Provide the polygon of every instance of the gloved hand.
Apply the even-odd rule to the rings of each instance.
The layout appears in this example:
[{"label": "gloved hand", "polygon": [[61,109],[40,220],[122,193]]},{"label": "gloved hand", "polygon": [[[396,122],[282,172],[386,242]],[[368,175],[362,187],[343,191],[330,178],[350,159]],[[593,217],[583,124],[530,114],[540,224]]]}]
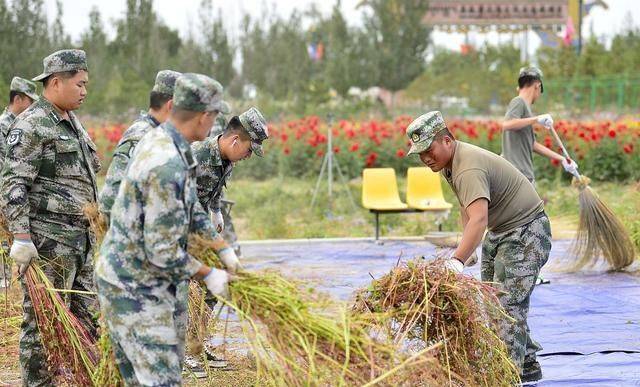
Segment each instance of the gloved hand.
[{"label": "gloved hand", "polygon": [[228,288],[228,284],[230,280],[230,276],[226,271],[218,269],[212,268],[211,267],[211,271],[203,279],[204,283],[206,284],[207,288],[211,294],[219,298],[227,299],[229,295]]},{"label": "gloved hand", "polygon": [[578,167],[577,163],[574,161],[570,159],[563,159],[562,161],[562,165],[565,171],[569,173],[577,178],[579,178]]},{"label": "gloved hand", "polygon": [[222,232],[224,228],[224,221],[221,210],[213,211],[210,215],[210,219],[219,234]]},{"label": "gloved hand", "polygon": [[11,247],[10,252],[10,256],[16,263],[19,267],[19,275],[23,275],[26,271],[31,262],[38,257],[38,253],[36,247],[30,239],[15,239]]},{"label": "gloved hand", "polygon": [[462,273],[464,268],[464,267],[463,263],[459,260],[453,257],[449,258],[447,258],[444,262],[444,266],[451,271],[455,273]]},{"label": "gloved hand", "polygon": [[549,114],[544,114],[536,117],[537,122],[541,125],[547,128],[551,128],[553,126],[554,122],[552,118]]},{"label": "gloved hand", "polygon": [[225,267],[230,273],[235,274],[241,267],[240,262],[233,248],[227,247],[217,252],[217,254],[220,259]]}]

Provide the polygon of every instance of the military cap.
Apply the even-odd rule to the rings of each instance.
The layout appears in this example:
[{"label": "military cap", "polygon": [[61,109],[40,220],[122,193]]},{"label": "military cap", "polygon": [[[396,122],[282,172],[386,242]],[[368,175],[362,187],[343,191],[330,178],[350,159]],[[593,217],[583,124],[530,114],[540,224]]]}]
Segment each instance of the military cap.
[{"label": "military cap", "polygon": [[543,92],[543,87],[542,82],[543,74],[541,70],[537,67],[533,66],[529,66],[527,67],[523,67],[519,70],[519,74],[518,79],[527,76],[535,78],[541,81],[541,92]]},{"label": "military cap", "polygon": [[224,114],[228,114],[232,111],[231,110],[230,104],[223,100],[221,103],[221,107],[219,111],[220,113]]},{"label": "military cap", "polygon": [[412,144],[410,149],[407,155],[423,152],[429,148],[436,134],[442,130],[447,128],[442,115],[440,111],[431,111],[415,119],[406,129],[406,133]]},{"label": "military cap", "polygon": [[66,49],[57,51],[44,58],[43,63],[44,68],[43,73],[33,78],[32,81],[42,81],[51,75],[55,73],[78,70],[83,70],[87,71],[88,69],[85,51],[77,49]]},{"label": "military cap", "polygon": [[35,101],[39,99],[39,96],[37,95],[36,84],[26,79],[19,77],[15,76],[12,80],[10,86],[10,91],[14,91],[22,93],[26,95]]},{"label": "military cap", "polygon": [[262,142],[268,138],[268,127],[265,119],[259,110],[252,106],[251,108],[239,115],[238,118],[243,127],[251,138],[251,148],[253,152],[261,158],[263,155]]},{"label": "military cap", "polygon": [[177,78],[182,74],[179,72],[171,70],[162,70],[157,73],[155,80],[155,83],[152,89],[152,91],[172,96],[174,93],[174,89]]},{"label": "military cap", "polygon": [[215,80],[203,74],[186,73],[178,77],[175,85],[173,97],[173,103],[174,107],[191,111],[220,111],[224,108],[222,98],[223,88],[221,84]]}]

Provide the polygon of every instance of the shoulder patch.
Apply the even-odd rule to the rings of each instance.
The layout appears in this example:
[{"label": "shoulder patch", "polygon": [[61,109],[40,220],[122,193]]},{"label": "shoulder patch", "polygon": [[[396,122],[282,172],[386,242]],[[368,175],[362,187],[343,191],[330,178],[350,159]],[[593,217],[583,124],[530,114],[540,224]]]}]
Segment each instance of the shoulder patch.
[{"label": "shoulder patch", "polygon": [[22,129],[12,129],[8,134],[6,142],[8,146],[12,146],[18,144],[21,138],[22,134]]}]

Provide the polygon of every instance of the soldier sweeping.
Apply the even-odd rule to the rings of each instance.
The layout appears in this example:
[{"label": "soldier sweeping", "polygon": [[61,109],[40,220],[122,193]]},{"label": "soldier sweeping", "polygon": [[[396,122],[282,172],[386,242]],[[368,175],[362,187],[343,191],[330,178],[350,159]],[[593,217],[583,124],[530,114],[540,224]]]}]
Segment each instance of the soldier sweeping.
[{"label": "soldier sweeping", "polygon": [[501,304],[514,321],[504,320],[499,333],[507,345],[511,358],[520,371],[523,382],[537,380],[542,377],[540,365],[536,359],[536,352],[542,348],[530,338],[527,320],[530,298],[539,270],[547,262],[551,246],[551,235],[549,221],[543,209],[543,203],[529,180],[504,158],[473,145],[456,140],[447,128],[440,112],[434,111],[420,116],[407,127],[407,135],[412,144],[409,154],[418,154],[422,162],[435,172],[440,172],[448,182],[459,201],[463,226],[463,233],[461,242],[451,257],[445,263],[452,270],[462,273],[464,265],[483,238],[484,231],[489,229],[482,244],[481,276],[483,281],[494,281],[501,291],[499,297]]},{"label": "soldier sweeping", "polygon": [[[19,77],[14,77],[10,83],[9,104],[0,117],[0,171],[2,170],[3,162],[6,151],[6,137],[8,136],[9,128],[18,115],[28,108],[34,101],[38,100],[35,83]],[[1,251],[0,268],[0,288],[8,287],[11,281],[11,266],[8,261],[9,248],[8,241],[1,241],[2,245],[0,247]]]},{"label": "soldier sweeping", "polygon": [[[19,116],[10,127],[6,141],[7,147],[2,179],[2,192],[8,226],[14,237],[10,252],[10,256],[23,273],[32,261],[37,261],[55,288],[93,291],[92,248],[95,240],[91,235],[88,221],[83,215],[84,206],[97,201],[96,172],[101,168],[95,146],[73,111],[80,107],[87,95],[88,71],[85,51],[80,50],[60,50],[44,58],[44,72],[32,80],[44,82],[43,96]],[[20,341],[20,361],[24,386],[52,385],[52,376],[48,370],[46,354],[41,344],[31,300],[25,295],[23,302],[24,316]],[[71,311],[95,332],[95,323],[92,318],[96,310],[95,297],[84,294],[72,293],[66,295]]]},{"label": "soldier sweeping", "polygon": [[553,118],[548,114],[533,116],[531,107],[543,93],[542,71],[536,67],[525,67],[520,70],[518,78],[518,96],[514,97],[510,102],[502,124],[503,133],[502,138],[502,156],[513,164],[519,171],[525,175],[530,182],[535,183],[532,157],[534,152],[550,159],[559,161],[565,170],[573,175],[577,174],[578,165],[572,160],[566,158],[537,141],[532,124],[538,124],[548,129],[553,126]]},{"label": "soldier sweeping", "polygon": [[[110,227],[102,244],[96,267],[96,278],[101,308],[110,333],[119,368],[127,385],[150,385],[177,386],[181,384],[181,360],[184,353],[185,324],[180,316],[187,301],[186,283],[192,278],[202,279],[211,293],[219,297],[225,297],[229,276],[226,271],[207,267],[187,253],[187,240],[190,233],[199,233],[220,238],[198,200],[195,175],[196,163],[189,143],[205,138],[221,108],[222,86],[211,78],[198,74],[184,74],[176,80],[172,112],[168,121],[148,132],[139,143],[128,167],[112,209]],[[226,267],[236,267],[238,262],[227,262],[229,248],[216,252]]]},{"label": "soldier sweeping", "polygon": [[146,133],[166,121],[171,110],[175,81],[182,73],[170,70],[162,70],[157,73],[154,85],[149,96],[149,108],[147,112],[141,112],[138,118],[124,133],[114,150],[113,158],[107,172],[104,185],[99,195],[99,207],[102,214],[108,218],[127,166],[137,144]]}]

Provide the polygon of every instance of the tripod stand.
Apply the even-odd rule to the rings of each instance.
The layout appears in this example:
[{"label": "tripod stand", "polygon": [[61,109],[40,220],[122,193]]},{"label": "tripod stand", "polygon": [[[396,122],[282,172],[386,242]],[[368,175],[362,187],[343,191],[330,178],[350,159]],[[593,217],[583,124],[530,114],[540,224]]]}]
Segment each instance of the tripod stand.
[{"label": "tripod stand", "polygon": [[328,128],[327,143],[327,148],[313,194],[311,204],[311,208],[313,209],[315,205],[320,186],[326,168],[327,171],[328,195],[328,204],[327,215],[330,219],[333,215],[332,213],[333,205],[333,168],[335,166],[342,183],[346,189],[353,209],[356,209],[356,205],[346,180],[338,163],[338,158],[334,156],[333,147],[332,143],[333,139],[332,129],[334,117],[330,112],[327,117]]}]

